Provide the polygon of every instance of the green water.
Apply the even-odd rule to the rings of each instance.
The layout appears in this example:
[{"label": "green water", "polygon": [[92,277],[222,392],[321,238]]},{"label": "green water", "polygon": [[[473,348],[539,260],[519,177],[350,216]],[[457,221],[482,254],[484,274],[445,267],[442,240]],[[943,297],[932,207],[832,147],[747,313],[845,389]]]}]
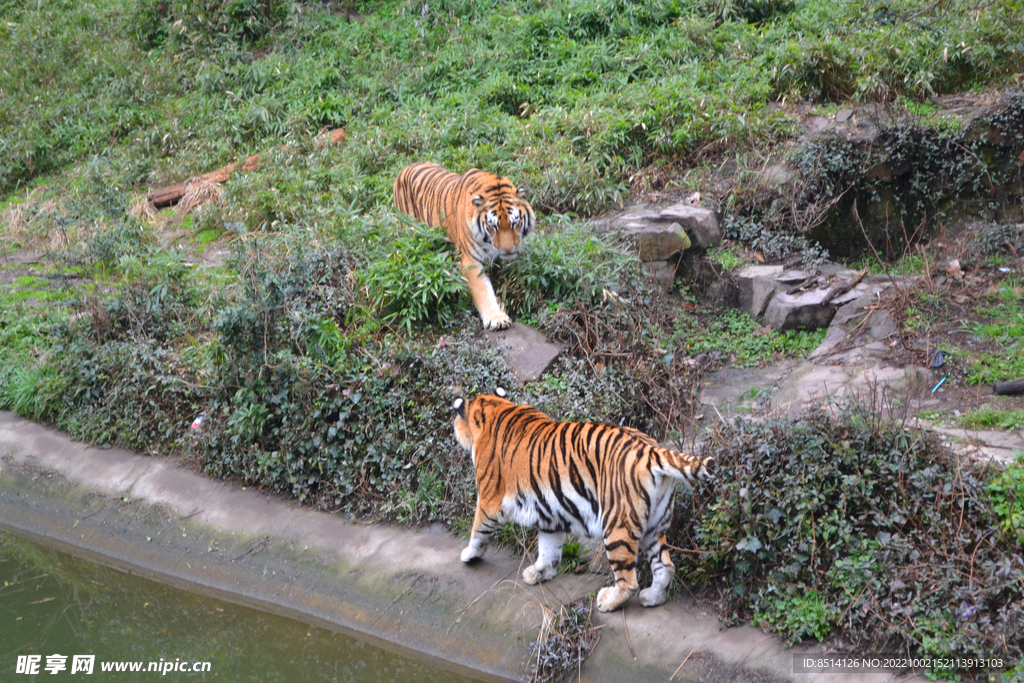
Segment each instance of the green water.
[{"label": "green water", "polygon": [[[179,589],[99,565],[0,533],[0,681],[60,680],[77,681],[172,681],[347,682],[460,683],[472,680],[422,661],[410,659],[367,644],[351,636]],[[38,676],[17,674],[19,656],[39,655]],[[73,655],[95,655],[92,675],[72,671]],[[142,672],[101,670],[117,662],[141,662]],[[65,669],[52,674],[45,668],[51,655],[66,655]],[[197,672],[176,670],[197,663],[209,662],[208,670]],[[146,671],[150,662],[156,662],[161,671]]]}]

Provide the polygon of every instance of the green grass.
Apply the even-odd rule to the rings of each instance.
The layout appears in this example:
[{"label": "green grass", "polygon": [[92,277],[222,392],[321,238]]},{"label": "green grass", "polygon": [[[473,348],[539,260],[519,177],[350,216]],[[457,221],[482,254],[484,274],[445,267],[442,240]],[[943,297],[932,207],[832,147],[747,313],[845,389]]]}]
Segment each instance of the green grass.
[{"label": "green grass", "polygon": [[778,358],[805,356],[814,350],[824,338],[826,330],[805,331],[793,330],[782,332],[769,331],[762,332],[757,321],[735,309],[729,309],[717,315],[707,318],[695,316],[680,320],[677,337],[691,355],[713,351],[723,354],[737,367],[746,367],[762,364]]},{"label": "green grass", "polygon": [[965,412],[958,421],[965,429],[992,429],[1015,430],[1024,428],[1024,410],[1005,410],[993,407],[986,407]]},{"label": "green grass", "polygon": [[971,385],[1018,379],[1024,376],[1024,295],[1024,290],[1019,279],[1009,278],[1001,283],[996,293],[989,297],[990,303],[980,309],[980,313],[991,320],[988,322],[977,322],[969,325],[967,329],[980,338],[998,344],[1002,347],[998,353],[974,358],[967,368],[967,382]]},{"label": "green grass", "polygon": [[[894,24],[856,3],[728,3],[729,10],[709,11],[706,2],[566,0],[541,6],[526,0],[499,3],[451,0],[413,5],[396,0],[361,8],[358,22],[305,2],[200,3],[106,0],[86,4],[51,1],[4,7],[0,36],[0,89],[7,95],[0,119],[0,197],[51,172],[85,164],[120,187],[182,179],[247,154],[276,149],[285,137],[299,141],[323,127],[345,126],[349,133],[348,151],[331,174],[334,202],[367,206],[387,201],[392,177],[406,162],[429,158],[463,171],[472,165],[502,172],[534,190],[537,209],[589,213],[625,198],[632,173],[656,159],[683,156],[710,142],[743,144],[772,141],[792,124],[765,104],[777,99],[891,99],[897,95],[916,108],[933,93],[1001,81],[1021,68],[1019,0],[999,0],[978,10],[961,0],[943,8],[925,33],[897,19]],[[887,5],[887,16],[917,15],[918,3],[905,0]],[[284,186],[280,196],[325,194],[315,187]]]}]

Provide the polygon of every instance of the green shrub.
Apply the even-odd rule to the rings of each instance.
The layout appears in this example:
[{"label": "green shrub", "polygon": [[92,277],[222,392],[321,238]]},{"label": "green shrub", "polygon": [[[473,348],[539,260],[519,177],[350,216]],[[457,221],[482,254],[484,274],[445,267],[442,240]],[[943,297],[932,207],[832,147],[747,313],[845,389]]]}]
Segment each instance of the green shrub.
[{"label": "green shrub", "polygon": [[766,621],[778,632],[785,634],[787,644],[799,643],[810,636],[821,642],[831,633],[839,616],[833,609],[822,600],[817,591],[812,590],[803,595],[787,595],[775,594],[764,601],[766,612],[754,614],[751,621],[756,624]]},{"label": "green shrub", "polygon": [[686,316],[678,319],[676,336],[680,344],[685,344],[689,354],[694,355],[707,352],[716,352],[730,358],[730,362],[737,367],[747,367],[764,363],[779,357],[804,356],[812,352],[823,340],[826,330],[822,329],[810,331],[792,330],[781,332],[761,330],[757,321],[736,309],[727,309],[715,315]]},{"label": "green shrub", "polygon": [[1000,527],[1010,539],[1015,539],[1018,544],[1024,545],[1024,457],[1018,457],[1016,462],[1009,465],[990,480],[988,484],[988,493],[991,498],[994,510],[1000,522]]},{"label": "green shrub", "polygon": [[535,316],[546,309],[553,310],[562,305],[575,306],[579,300],[589,303],[617,294],[621,282],[628,282],[627,273],[639,271],[639,260],[622,249],[614,247],[590,229],[577,223],[566,222],[562,226],[549,228],[526,240],[518,257],[501,268],[497,288],[498,295],[512,316]]},{"label": "green shrub", "polygon": [[407,223],[395,229],[381,234],[375,247],[375,253],[358,272],[358,280],[385,324],[394,325],[411,333],[414,325],[433,324],[443,327],[451,324],[459,312],[465,308],[469,292],[459,269],[456,251],[447,240],[443,230]]},{"label": "green shrub", "polygon": [[682,554],[678,572],[701,585],[729,624],[759,614],[789,641],[836,636],[849,648],[930,653],[954,652],[1000,656],[1012,666],[1024,655],[1024,585],[1018,580],[1024,565],[1024,547],[1014,533],[1000,537],[992,529],[1005,528],[1010,507],[997,509],[993,494],[1008,502],[1020,484],[944,451],[936,439],[887,421],[876,406],[822,409],[792,420],[739,423],[721,435],[708,453],[716,457],[717,480],[710,490],[697,489],[685,522],[673,532],[674,544],[700,552]]}]

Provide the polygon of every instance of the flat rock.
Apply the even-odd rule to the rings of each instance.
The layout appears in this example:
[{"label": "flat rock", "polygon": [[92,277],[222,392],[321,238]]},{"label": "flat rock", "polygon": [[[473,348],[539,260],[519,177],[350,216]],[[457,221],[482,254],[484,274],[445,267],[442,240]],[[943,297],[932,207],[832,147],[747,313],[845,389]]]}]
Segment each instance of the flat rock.
[{"label": "flat rock", "polygon": [[815,401],[836,399],[868,394],[873,385],[885,386],[894,391],[908,390],[920,385],[922,373],[928,372],[913,367],[903,368],[890,366],[879,362],[865,362],[856,364],[823,366],[807,363],[800,365],[781,384],[774,398],[773,408],[782,413],[799,413]]},{"label": "flat rock", "polygon": [[781,273],[776,276],[776,281],[785,284],[793,284],[805,281],[813,275],[809,272],[797,270],[789,270]]},{"label": "flat rock", "polygon": [[489,343],[509,348],[508,362],[519,381],[525,383],[536,381],[563,351],[564,347],[549,343],[543,333],[520,323],[514,323],[506,330],[482,332]]},{"label": "flat rock", "polygon": [[951,429],[933,425],[930,429],[957,442],[955,450],[976,460],[990,460],[1007,464],[1012,463],[1017,453],[1024,451],[1024,429],[1013,432],[994,430],[975,430]]},{"label": "flat rock", "polygon": [[877,310],[871,312],[867,322],[870,327],[870,333],[873,338],[877,340],[887,340],[898,333],[898,328],[889,311],[885,310]]}]

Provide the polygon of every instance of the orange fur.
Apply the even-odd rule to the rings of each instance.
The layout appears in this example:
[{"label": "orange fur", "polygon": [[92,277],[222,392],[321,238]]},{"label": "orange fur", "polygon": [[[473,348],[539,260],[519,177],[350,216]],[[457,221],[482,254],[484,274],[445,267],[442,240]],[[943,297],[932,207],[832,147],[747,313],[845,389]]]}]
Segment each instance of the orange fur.
[{"label": "orange fur", "polygon": [[490,535],[507,520],[539,529],[537,562],[522,573],[529,585],[551,578],[557,571],[566,532],[602,538],[616,581],[598,594],[598,607],[602,612],[617,609],[637,592],[636,564],[639,550],[645,554],[652,568],[653,585],[639,592],[642,605],[651,606],[664,602],[674,569],[663,535],[671,520],[675,479],[709,478],[713,461],[659,447],[652,438],[632,428],[593,423],[557,422],[531,406],[514,404],[499,396],[483,395],[467,402],[457,398],[454,425],[457,441],[471,453],[475,467],[478,498],[470,542],[461,557],[465,563],[481,557]]},{"label": "orange fur", "polygon": [[459,249],[462,271],[469,285],[474,302],[486,329],[505,329],[512,321],[497,301],[491,284],[483,269],[496,259],[510,260],[516,256],[522,240],[535,226],[535,214],[525,198],[525,191],[516,188],[507,178],[473,169],[462,175],[455,174],[434,163],[417,163],[405,167],[396,178],[394,185],[395,204],[399,210],[431,226],[445,228],[448,239]]}]

